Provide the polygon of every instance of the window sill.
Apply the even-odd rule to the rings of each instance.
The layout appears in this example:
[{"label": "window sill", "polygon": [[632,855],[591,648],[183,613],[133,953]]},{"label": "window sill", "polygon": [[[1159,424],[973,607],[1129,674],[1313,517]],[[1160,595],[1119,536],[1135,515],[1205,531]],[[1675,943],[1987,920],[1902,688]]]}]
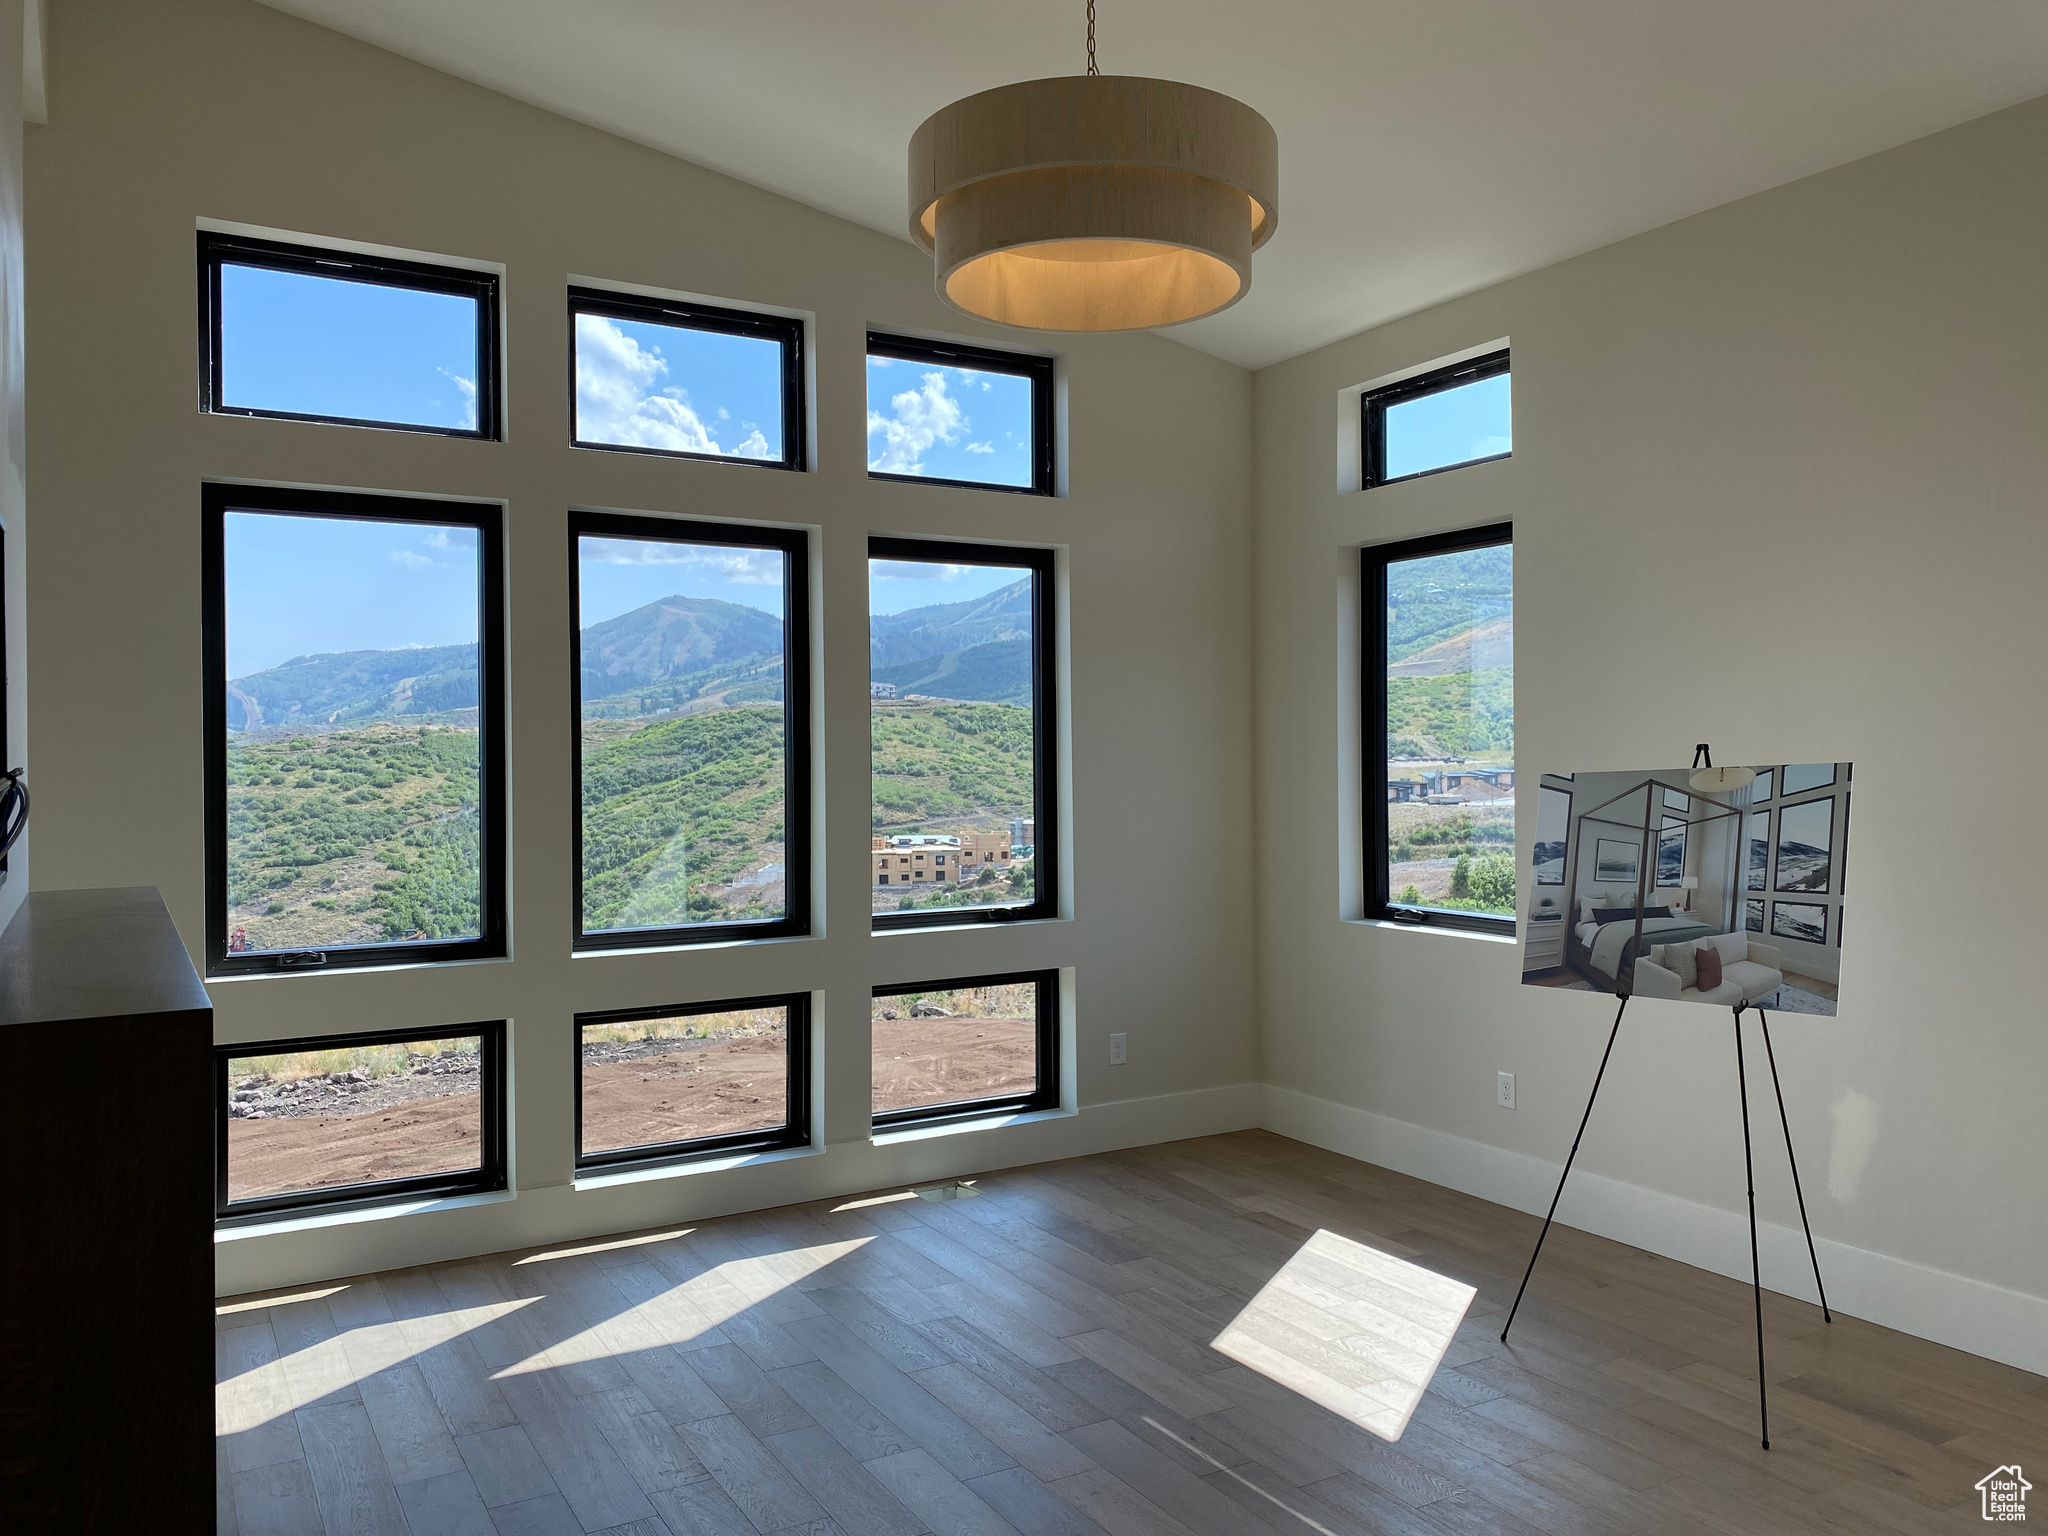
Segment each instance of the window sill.
[{"label": "window sill", "polygon": [[621,1186],[771,1164],[822,1155],[825,1148],[812,1146],[775,1149],[771,1151],[747,1151],[629,1167],[590,1170],[572,1180],[572,1189],[578,1193],[596,1191]]},{"label": "window sill", "polygon": [[571,958],[578,961],[642,955],[661,955],[704,952],[725,949],[759,948],[772,945],[814,943],[822,938],[821,934],[813,932],[722,936],[690,941],[667,941],[643,944],[592,945],[572,946]]},{"label": "window sill", "polygon": [[1063,1107],[1054,1109],[1000,1112],[983,1117],[891,1126],[871,1133],[871,1144],[880,1147],[960,1134],[984,1131],[1022,1124],[1055,1120],[1077,1116],[1078,1110]]},{"label": "window sill", "polygon": [[1521,942],[1519,935],[1490,933],[1478,930],[1423,923],[1409,923],[1386,919],[1348,919],[1341,919],[1347,926],[1400,931],[1513,946]]},{"label": "window sill", "polygon": [[514,1200],[517,1194],[509,1190],[462,1196],[426,1197],[343,1210],[311,1211],[301,1215],[281,1215],[274,1221],[248,1223],[214,1230],[215,1245],[256,1238],[337,1227],[407,1216],[482,1206]]},{"label": "window sill", "polygon": [[945,923],[887,925],[871,924],[871,936],[877,938],[905,935],[953,934],[965,932],[1006,931],[1073,923],[1074,919],[1065,913],[1045,916],[1004,919],[984,919]]}]

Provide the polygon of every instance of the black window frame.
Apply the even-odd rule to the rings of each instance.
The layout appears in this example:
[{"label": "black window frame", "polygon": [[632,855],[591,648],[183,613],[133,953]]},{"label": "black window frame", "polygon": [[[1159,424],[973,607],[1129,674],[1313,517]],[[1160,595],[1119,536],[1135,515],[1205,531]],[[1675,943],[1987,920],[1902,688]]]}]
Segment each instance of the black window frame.
[{"label": "black window frame", "polygon": [[[807,1148],[814,1144],[811,1122],[811,994],[798,992],[745,998],[578,1013],[574,1017],[571,1038],[574,1080],[573,1168],[580,1175],[679,1164],[738,1154]],[[583,1027],[773,1007],[786,1008],[787,1093],[785,1125],[779,1129],[695,1137],[590,1153],[584,1151]]]},{"label": "black window frame", "polygon": [[[571,508],[568,519],[569,653],[573,683],[569,700],[572,803],[572,950],[582,953],[810,936],[813,899],[812,755],[809,534],[804,530],[761,524],[690,520],[642,514],[598,512]],[[785,806],[784,811],[785,915],[779,919],[650,927],[590,933],[584,929],[581,648],[582,629],[580,539],[585,536],[776,549],[784,555]]]},{"label": "black window frame", "polygon": [[[569,323],[568,351],[570,444],[575,448],[803,472],[808,468],[808,424],[804,322],[796,318],[675,299],[660,298],[572,284],[567,291]],[[782,348],[782,445],[779,459],[756,459],[581,439],[578,435],[577,398],[577,318],[580,314],[773,341]]]},{"label": "black window frame", "polygon": [[864,389],[867,357],[885,357],[894,360],[1025,377],[1031,381],[1032,483],[1028,486],[1013,486],[984,481],[933,476],[893,474],[867,469],[869,479],[888,482],[948,486],[1023,495],[1056,496],[1055,385],[1055,359],[1051,356],[1011,352],[950,342],[938,342],[869,329],[863,363]]},{"label": "black window frame", "polygon": [[[349,426],[499,442],[503,436],[501,316],[501,282],[498,273],[204,230],[198,234],[200,350],[200,410],[212,414]],[[477,369],[477,426],[473,429],[228,405],[223,402],[220,272],[224,263],[475,299],[478,304]]]},{"label": "black window frame", "polygon": [[1503,374],[1512,374],[1510,349],[1501,350],[1441,367],[1362,394],[1363,488],[1403,483],[1455,470],[1512,457],[1512,447],[1502,453],[1461,460],[1404,475],[1386,477],[1385,413],[1391,407]]},{"label": "black window frame", "polygon": [[[202,486],[202,640],[206,858],[205,975],[212,977],[499,959],[508,954],[507,867],[505,568],[502,507],[491,503],[208,482]],[[229,512],[475,528],[479,544],[479,739],[480,933],[473,939],[412,942],[391,941],[303,950],[230,953],[227,899],[226,638],[224,551],[225,517]]]},{"label": "black window frame", "polygon": [[[1366,546],[1361,553],[1363,711],[1361,788],[1366,832],[1365,917],[1370,920],[1516,936],[1517,918],[1398,905],[1391,900],[1387,739],[1388,732],[1387,565],[1433,555],[1514,544],[1512,522],[1502,522],[1442,534]],[[1517,777],[1517,811],[1521,779]]]},{"label": "black window frame", "polygon": [[[908,912],[871,913],[871,932],[896,931],[977,923],[1042,921],[1057,917],[1059,909],[1058,762],[1055,596],[1056,552],[1052,549],[872,535],[868,542],[868,559],[1029,568],[1033,577],[1033,784],[1034,862],[1033,900],[1027,905],[1007,907],[951,907]],[[872,831],[873,793],[872,743],[869,756],[869,812]]]},{"label": "black window frame", "polygon": [[[397,1203],[496,1193],[509,1188],[506,1025],[503,1019],[454,1025],[344,1033],[215,1045],[215,1226],[222,1228],[269,1222],[311,1212],[357,1210]],[[239,1058],[361,1046],[464,1038],[479,1037],[479,1165],[477,1169],[292,1192],[236,1201],[229,1200],[229,1139],[230,1061]]]},{"label": "black window frame", "polygon": [[[1060,1108],[1060,971],[1050,968],[875,986],[871,992],[871,1010],[874,999],[908,994],[1030,982],[1036,984],[1036,1086],[1030,1094],[995,1096],[871,1113],[871,1130],[881,1132],[908,1126],[982,1119],[997,1115],[1036,1112]],[[870,1041],[870,1079],[872,1095],[873,1045]]]}]

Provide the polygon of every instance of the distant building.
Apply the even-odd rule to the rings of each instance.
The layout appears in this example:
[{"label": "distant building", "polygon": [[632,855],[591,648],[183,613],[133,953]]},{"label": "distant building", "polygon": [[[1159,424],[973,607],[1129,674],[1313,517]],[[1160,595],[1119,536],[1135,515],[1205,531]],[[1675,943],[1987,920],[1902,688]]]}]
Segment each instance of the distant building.
[{"label": "distant building", "polygon": [[1424,772],[1421,776],[1421,787],[1412,797],[1438,805],[1490,803],[1514,799],[1513,768],[1461,768]]},{"label": "distant building", "polygon": [[1388,803],[1411,803],[1417,799],[1423,786],[1418,780],[1401,779],[1388,781]]},{"label": "distant building", "polygon": [[871,681],[871,700],[894,700],[897,696],[897,689],[895,684]]},{"label": "distant building", "polygon": [[919,834],[875,835],[871,855],[871,884],[875,886],[956,882],[972,877],[984,868],[1008,869],[1012,862],[1012,842],[1006,832],[971,832],[955,836]]},{"label": "distant building", "polygon": [[1025,850],[1035,847],[1035,820],[1031,818],[1013,818],[1010,823],[1009,838],[1010,846],[1021,854]]}]

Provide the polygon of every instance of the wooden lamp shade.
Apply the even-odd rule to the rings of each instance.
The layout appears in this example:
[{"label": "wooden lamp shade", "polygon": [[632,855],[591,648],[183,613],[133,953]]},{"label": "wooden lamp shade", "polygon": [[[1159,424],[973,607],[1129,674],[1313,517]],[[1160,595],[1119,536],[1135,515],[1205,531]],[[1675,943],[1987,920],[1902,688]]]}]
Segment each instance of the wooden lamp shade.
[{"label": "wooden lamp shade", "polygon": [[1007,85],[962,99],[928,118],[912,137],[909,155],[910,224],[913,237],[936,258],[938,292],[953,307],[998,323],[1030,329],[1099,332],[1167,326],[1218,312],[1249,291],[1251,253],[1272,236],[1278,217],[1278,138],[1262,115],[1228,96],[1184,83],[1138,77],[1061,76]]}]

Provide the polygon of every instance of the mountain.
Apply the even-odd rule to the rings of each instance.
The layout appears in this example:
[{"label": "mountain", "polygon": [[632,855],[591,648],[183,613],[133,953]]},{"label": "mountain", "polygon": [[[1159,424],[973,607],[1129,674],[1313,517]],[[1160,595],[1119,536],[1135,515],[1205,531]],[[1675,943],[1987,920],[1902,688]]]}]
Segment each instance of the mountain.
[{"label": "mountain", "polygon": [[870,615],[870,659],[876,680],[893,681],[881,669],[934,658],[999,641],[1029,640],[1031,629],[1031,581],[1028,576],[985,595],[957,603],[926,606],[890,615]]},{"label": "mountain", "polygon": [[957,700],[1026,705],[1032,704],[1032,657],[1030,640],[1021,638],[995,641],[932,657],[872,669],[872,680],[895,685],[900,696],[915,693]]},{"label": "mountain", "polygon": [[1390,564],[1387,571],[1388,589],[1387,637],[1389,661],[1399,662],[1492,619],[1512,614],[1513,548],[1504,545],[1429,556]]},{"label": "mountain", "polygon": [[345,652],[296,657],[277,667],[228,682],[228,729],[242,732],[286,724],[351,723],[408,716],[433,715],[474,708],[478,702],[476,645],[459,645]]},{"label": "mountain", "polygon": [[581,636],[582,693],[586,701],[666,684],[695,673],[722,669],[764,654],[779,659],[783,643],[783,621],[759,609],[721,600],[672,595],[585,628]]},{"label": "mountain", "polygon": [[1513,618],[1511,613],[1479,623],[1389,664],[1388,678],[1442,676],[1479,670],[1512,666]]}]

